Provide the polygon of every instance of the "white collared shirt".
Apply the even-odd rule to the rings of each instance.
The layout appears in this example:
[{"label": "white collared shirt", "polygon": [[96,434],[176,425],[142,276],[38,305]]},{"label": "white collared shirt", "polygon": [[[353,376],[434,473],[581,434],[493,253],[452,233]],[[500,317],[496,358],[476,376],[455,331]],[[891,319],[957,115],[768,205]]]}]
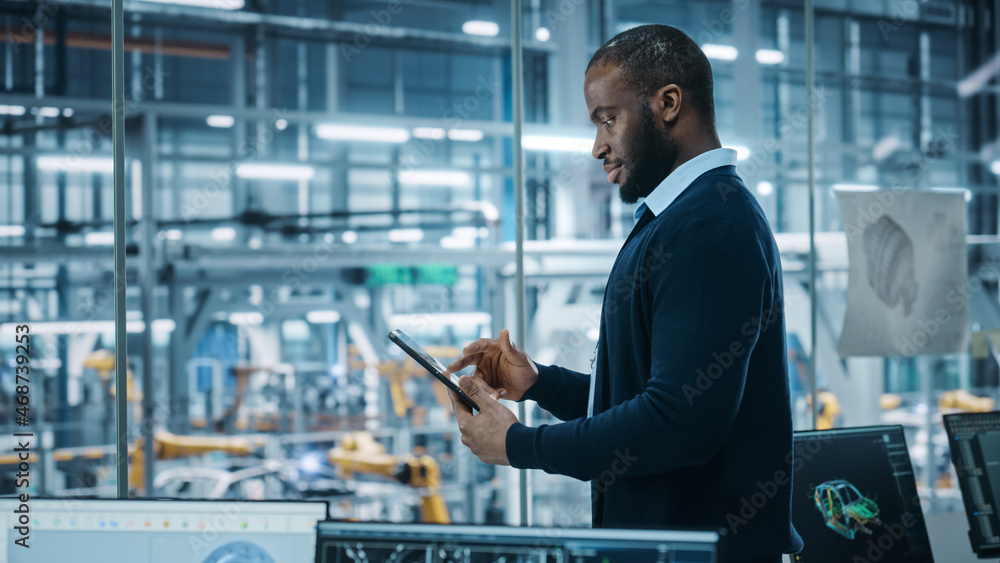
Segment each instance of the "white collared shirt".
[{"label": "white collared shirt", "polygon": [[[634,215],[634,221],[636,225],[647,207],[656,216],[663,212],[695,180],[706,172],[724,166],[737,165],[737,153],[734,149],[722,148],[707,151],[683,163],[670,173],[645,199],[636,209]],[[593,416],[596,376],[596,353],[590,376],[590,384],[587,413],[588,418]]]},{"label": "white collared shirt", "polygon": [[718,148],[703,153],[683,163],[667,176],[645,199],[635,210],[634,220],[637,224],[645,209],[649,208],[656,217],[665,210],[690,184],[704,173],[719,167],[737,165],[737,153],[734,149]]}]

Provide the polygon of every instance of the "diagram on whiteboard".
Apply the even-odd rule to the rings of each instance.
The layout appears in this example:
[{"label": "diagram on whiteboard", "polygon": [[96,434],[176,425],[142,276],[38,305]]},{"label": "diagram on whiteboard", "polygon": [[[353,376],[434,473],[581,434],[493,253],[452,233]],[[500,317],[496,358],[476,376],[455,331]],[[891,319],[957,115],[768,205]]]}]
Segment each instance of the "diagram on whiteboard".
[{"label": "diagram on whiteboard", "polygon": [[911,191],[838,191],[837,196],[844,222],[849,262],[846,312],[838,346],[839,356],[909,356],[960,352],[968,345],[968,300],[967,257],[965,244],[966,222],[966,204],[962,193]]}]

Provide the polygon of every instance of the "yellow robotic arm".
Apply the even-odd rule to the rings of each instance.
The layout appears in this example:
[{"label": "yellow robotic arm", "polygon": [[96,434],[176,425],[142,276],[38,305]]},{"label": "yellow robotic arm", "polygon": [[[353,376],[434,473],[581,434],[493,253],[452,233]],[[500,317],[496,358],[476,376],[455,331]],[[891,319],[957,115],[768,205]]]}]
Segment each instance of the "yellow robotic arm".
[{"label": "yellow robotic arm", "polygon": [[994,410],[995,402],[993,399],[986,397],[980,397],[961,389],[943,392],[939,398],[939,408],[943,410],[950,409],[955,409],[970,412],[990,412]]},{"label": "yellow robotic arm", "polygon": [[[115,357],[112,351],[104,349],[100,349],[93,352],[86,357],[82,367],[97,371],[100,378],[106,385],[109,381],[111,372],[115,371]],[[142,399],[142,391],[133,391],[133,386],[134,376],[130,369],[126,369],[127,398],[127,402],[134,403],[139,403]],[[115,396],[116,389],[113,383],[109,387],[112,398]]]},{"label": "yellow robotic arm", "polygon": [[345,436],[340,446],[329,450],[328,457],[331,464],[336,466],[342,478],[349,479],[356,473],[381,475],[395,479],[411,487],[420,489],[421,505],[421,520],[428,523],[449,524],[450,520],[446,504],[440,493],[441,483],[440,467],[432,456],[425,455],[417,457],[411,455],[397,456],[386,454],[383,446],[375,441],[371,434],[366,432],[357,432]]},{"label": "yellow robotic arm", "polygon": [[[155,431],[153,438],[153,449],[156,459],[161,460],[176,459],[196,456],[215,451],[219,451],[238,456],[246,456],[252,454],[255,449],[261,445],[242,437],[186,436],[177,435],[164,431]],[[130,453],[133,463],[129,474],[130,488],[136,491],[142,491],[144,487],[144,466],[143,439],[139,438],[130,449]]]}]

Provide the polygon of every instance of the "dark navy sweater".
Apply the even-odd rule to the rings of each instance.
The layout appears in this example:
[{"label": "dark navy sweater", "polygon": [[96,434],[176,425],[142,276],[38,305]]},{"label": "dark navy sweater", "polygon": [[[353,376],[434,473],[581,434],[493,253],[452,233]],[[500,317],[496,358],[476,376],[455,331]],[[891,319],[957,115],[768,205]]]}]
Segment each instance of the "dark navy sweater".
[{"label": "dark navy sweater", "polygon": [[525,396],[566,422],[534,428],[515,423],[506,434],[506,451],[512,467],[542,470],[592,481],[592,514],[594,527],[660,528],[686,526],[722,528],[726,534],[728,561],[749,562],[800,550],[803,543],[791,524],[792,428],[787,378],[781,268],[778,250],[764,214],[731,165],[704,172],[657,217],[647,209],[628,238],[612,268],[603,305],[598,346],[593,417],[586,418],[590,376],[555,366],[539,366],[539,379]]}]

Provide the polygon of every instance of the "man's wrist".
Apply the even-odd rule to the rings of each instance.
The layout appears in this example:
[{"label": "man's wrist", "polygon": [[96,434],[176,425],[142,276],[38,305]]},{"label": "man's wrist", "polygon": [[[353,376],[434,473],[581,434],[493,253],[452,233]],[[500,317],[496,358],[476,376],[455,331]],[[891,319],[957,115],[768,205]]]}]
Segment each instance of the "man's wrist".
[{"label": "man's wrist", "polygon": [[537,429],[526,426],[519,422],[511,425],[507,430],[505,440],[505,449],[508,461],[511,466],[518,469],[538,469],[538,464],[534,454],[534,440]]},{"label": "man's wrist", "polygon": [[528,400],[532,400],[538,402],[545,402],[555,391],[559,383],[546,372],[552,367],[539,364],[533,361],[538,375],[535,381],[522,396],[521,401]]}]

